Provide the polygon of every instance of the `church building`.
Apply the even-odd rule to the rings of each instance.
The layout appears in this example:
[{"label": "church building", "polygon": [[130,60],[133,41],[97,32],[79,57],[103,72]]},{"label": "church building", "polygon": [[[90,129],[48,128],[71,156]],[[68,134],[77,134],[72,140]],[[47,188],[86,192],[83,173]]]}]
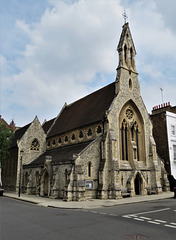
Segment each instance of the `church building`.
[{"label": "church building", "polygon": [[46,137],[46,151],[34,159],[23,166],[23,189],[26,193],[55,198],[60,198],[67,201],[80,201],[92,198],[107,199],[116,199],[129,196],[141,195],[145,195],[169,190],[167,176],[163,163],[156,153],[156,145],[152,133],[152,124],[148,113],[140,94],[140,88],[135,63],[135,58],[136,52],[128,22],[122,26],[122,31],[117,49],[119,56],[119,62],[117,68],[117,75],[114,82],[69,105],[65,104],[56,118],[44,123],[43,128],[47,128]]}]

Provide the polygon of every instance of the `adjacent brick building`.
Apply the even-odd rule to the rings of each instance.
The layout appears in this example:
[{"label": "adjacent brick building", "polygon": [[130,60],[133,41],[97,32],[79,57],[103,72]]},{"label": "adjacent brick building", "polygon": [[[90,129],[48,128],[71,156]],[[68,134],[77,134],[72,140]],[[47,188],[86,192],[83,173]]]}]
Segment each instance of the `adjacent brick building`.
[{"label": "adjacent brick building", "polygon": [[153,124],[153,135],[156,142],[157,151],[160,157],[164,160],[165,168],[169,176],[171,186],[171,190],[173,190],[173,186],[176,186],[176,106],[171,107],[170,103],[165,103],[167,104],[163,104],[154,107],[151,115],[151,119]]}]

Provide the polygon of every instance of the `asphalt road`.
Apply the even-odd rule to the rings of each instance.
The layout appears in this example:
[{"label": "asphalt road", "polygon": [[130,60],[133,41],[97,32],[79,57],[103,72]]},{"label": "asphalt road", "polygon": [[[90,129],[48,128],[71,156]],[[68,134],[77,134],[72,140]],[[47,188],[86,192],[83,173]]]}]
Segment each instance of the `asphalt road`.
[{"label": "asphalt road", "polygon": [[84,210],[68,210],[64,209],[40,207],[36,205],[4,197],[0,197],[0,240],[7,240],[67,240],[117,240],[130,239],[145,240],[149,239],[158,240],[176,240],[176,200],[172,198],[163,200],[141,203],[124,205],[113,207]]}]

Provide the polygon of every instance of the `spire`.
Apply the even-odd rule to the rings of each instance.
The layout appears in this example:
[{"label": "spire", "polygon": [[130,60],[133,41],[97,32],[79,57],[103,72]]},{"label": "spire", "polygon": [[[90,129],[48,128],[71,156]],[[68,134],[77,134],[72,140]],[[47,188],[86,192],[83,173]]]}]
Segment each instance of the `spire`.
[{"label": "spire", "polygon": [[[119,54],[119,63],[118,68],[121,67],[125,68],[131,71],[136,72],[135,62],[135,58],[136,52],[132,37],[129,26],[128,22],[124,24],[122,28],[122,32],[120,38],[119,44],[118,45],[117,50]],[[124,17],[125,19],[126,22],[126,13]]]}]

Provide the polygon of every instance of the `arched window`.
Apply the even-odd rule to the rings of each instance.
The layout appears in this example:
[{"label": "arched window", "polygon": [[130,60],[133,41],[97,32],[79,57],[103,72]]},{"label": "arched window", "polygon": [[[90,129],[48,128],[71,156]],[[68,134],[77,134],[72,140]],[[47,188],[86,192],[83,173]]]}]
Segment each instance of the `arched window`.
[{"label": "arched window", "polygon": [[124,56],[125,62],[127,65],[127,47],[125,43],[124,50]]},{"label": "arched window", "polygon": [[79,136],[79,138],[83,138],[83,133],[84,132],[80,131]]},{"label": "arched window", "polygon": [[88,164],[88,177],[91,177],[91,169],[92,165],[90,161]]},{"label": "arched window", "polygon": [[132,87],[132,81],[133,80],[129,79],[129,88],[131,91]]},{"label": "arched window", "polygon": [[65,142],[68,142],[68,136],[66,134],[65,138]]},{"label": "arched window", "polygon": [[75,134],[73,132],[71,139],[74,140],[75,140]]},{"label": "arched window", "polygon": [[122,156],[122,160],[128,160],[128,131],[127,124],[125,120],[126,119],[124,119],[121,126],[121,146]]},{"label": "arched window", "polygon": [[61,142],[61,138],[59,138],[58,143],[61,144],[62,140]]},{"label": "arched window", "polygon": [[35,138],[32,142],[30,148],[32,150],[39,151],[40,145],[38,139]]},{"label": "arched window", "polygon": [[87,133],[88,136],[91,136],[92,135],[92,131],[89,127],[89,129]]},{"label": "arched window", "polygon": [[97,134],[98,134],[102,133],[102,129],[101,126],[98,126],[97,129]]}]

